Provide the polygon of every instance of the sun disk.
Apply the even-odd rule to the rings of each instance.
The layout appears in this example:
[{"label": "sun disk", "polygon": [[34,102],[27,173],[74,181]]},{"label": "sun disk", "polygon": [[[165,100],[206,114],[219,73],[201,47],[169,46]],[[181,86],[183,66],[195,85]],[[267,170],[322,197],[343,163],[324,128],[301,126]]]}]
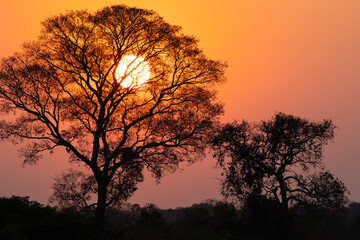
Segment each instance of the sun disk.
[{"label": "sun disk", "polygon": [[122,87],[126,88],[133,87],[139,87],[147,81],[150,77],[150,68],[147,62],[141,57],[133,55],[125,55],[120,61],[117,67],[116,66],[115,75],[116,80],[120,83]]}]

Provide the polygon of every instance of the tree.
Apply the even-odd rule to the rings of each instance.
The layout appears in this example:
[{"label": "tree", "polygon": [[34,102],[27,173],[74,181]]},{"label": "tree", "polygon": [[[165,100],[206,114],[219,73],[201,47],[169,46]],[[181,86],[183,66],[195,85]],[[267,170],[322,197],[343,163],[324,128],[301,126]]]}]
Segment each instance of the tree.
[{"label": "tree", "polygon": [[[144,168],[149,169],[158,178],[166,171],[173,171],[183,161],[194,162],[204,154],[206,144],[205,137],[223,112],[222,105],[216,102],[215,84],[225,81],[224,72],[227,65],[221,62],[207,59],[203,52],[198,48],[196,39],[182,34],[180,27],[168,24],[153,11],[127,7],[123,5],[114,5],[95,12],[75,11],[52,17],[44,21],[41,34],[37,41],[24,44],[22,52],[2,60],[0,70],[0,93],[2,112],[16,112],[18,119],[1,122],[1,138],[16,141],[27,140],[28,145],[20,150],[26,164],[36,163],[41,157],[42,151],[51,150],[57,147],[64,147],[69,154],[71,161],[83,163],[94,177],[80,177],[93,185],[86,187],[97,194],[96,215],[100,222],[104,221],[105,208],[127,198],[136,189],[134,185],[143,179],[142,175]],[[137,77],[148,75],[146,84],[139,84]],[[122,66],[121,76],[116,66]],[[121,84],[130,80],[130,84]]]},{"label": "tree", "polygon": [[318,172],[318,169],[323,170],[322,164],[323,148],[327,143],[333,139],[335,126],[329,119],[321,122],[314,122],[295,116],[278,113],[274,118],[268,121],[262,121],[258,123],[238,122],[223,125],[212,137],[214,155],[224,170],[223,193],[227,197],[234,196],[242,201],[256,194],[264,194],[278,203],[282,224],[283,238],[287,238],[289,211],[289,206],[294,203],[311,204],[317,204],[329,208],[334,208],[343,206],[347,199],[345,195],[347,190],[343,183],[328,172]]},{"label": "tree", "polygon": [[[77,170],[69,169],[69,170],[56,177],[53,186],[52,184],[53,193],[50,199],[50,203],[57,202],[61,208],[69,208],[77,210],[91,210],[96,204],[91,201],[94,195],[98,195],[98,189],[96,184],[96,180],[93,175],[85,174],[82,172]],[[107,203],[109,204],[118,205],[129,198],[132,194],[137,189],[136,185],[143,179],[141,173],[142,169],[133,167],[131,166],[125,166],[120,169],[117,175],[116,179],[112,179],[109,183],[108,188],[108,199],[112,199],[113,203]]]}]

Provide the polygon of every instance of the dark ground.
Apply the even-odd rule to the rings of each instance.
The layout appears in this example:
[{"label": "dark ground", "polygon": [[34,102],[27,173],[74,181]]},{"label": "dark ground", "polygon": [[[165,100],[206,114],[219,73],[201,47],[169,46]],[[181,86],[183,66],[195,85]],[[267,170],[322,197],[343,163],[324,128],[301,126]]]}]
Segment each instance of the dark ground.
[{"label": "dark ground", "polygon": [[[107,222],[104,230],[99,230],[90,212],[81,212],[69,209],[59,209],[42,205],[33,201],[29,201],[29,197],[20,197],[14,196],[10,198],[0,198],[0,240],[50,240],[93,239],[106,240],[110,239],[155,240],[190,240],[263,239],[279,239],[279,224],[276,209],[270,200],[257,201],[239,210],[229,203],[214,201],[209,201],[186,208],[161,210],[150,204],[142,208],[137,205],[133,205],[126,210],[110,209],[107,214]],[[316,209],[310,212],[298,207],[293,207],[290,225],[290,239],[360,239],[360,203],[351,203],[346,208],[331,212],[321,209]]]}]

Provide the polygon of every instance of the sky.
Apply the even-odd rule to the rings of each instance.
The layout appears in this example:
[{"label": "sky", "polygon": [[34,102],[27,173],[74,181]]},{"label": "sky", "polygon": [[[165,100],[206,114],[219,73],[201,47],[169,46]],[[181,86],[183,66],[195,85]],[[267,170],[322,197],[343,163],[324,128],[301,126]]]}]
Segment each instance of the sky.
[{"label": "sky", "polygon": [[[0,0],[0,57],[6,57],[20,50],[21,43],[37,39],[41,26],[40,22],[47,18],[71,10],[97,10],[107,5],[120,4],[154,10],[169,23],[182,26],[185,34],[196,36],[200,40],[199,45],[209,58],[228,62],[229,66],[226,73],[227,82],[219,87],[219,100],[225,104],[225,113],[221,121],[228,122],[235,120],[257,121],[270,119],[277,112],[296,115],[315,121],[330,119],[337,125],[335,141],[325,148],[324,161],[325,167],[346,184],[350,192],[350,201],[360,201],[360,127],[360,0],[309,0],[299,1],[277,0],[272,1],[264,0],[180,0],[101,0],[68,0],[56,1],[34,0]],[[216,168],[216,161],[210,156],[192,165],[182,164],[178,172],[164,176],[160,184],[156,184],[154,179],[147,175],[129,202],[143,204],[151,202],[162,208],[172,208],[188,206],[209,199],[222,199],[220,192],[221,169]],[[54,177],[69,167],[65,159],[63,150],[58,150],[55,154],[47,155],[36,165],[23,167],[17,151],[19,147],[8,143],[0,143],[0,196],[22,195],[47,205]]]}]

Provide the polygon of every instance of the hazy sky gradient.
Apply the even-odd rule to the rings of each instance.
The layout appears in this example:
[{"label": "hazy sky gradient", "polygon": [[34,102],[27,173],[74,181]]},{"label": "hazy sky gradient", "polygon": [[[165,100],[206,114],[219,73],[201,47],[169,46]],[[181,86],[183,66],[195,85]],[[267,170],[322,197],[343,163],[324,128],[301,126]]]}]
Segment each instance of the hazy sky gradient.
[{"label": "hazy sky gradient", "polygon": [[[96,10],[104,6],[121,3],[157,11],[169,23],[182,26],[185,33],[196,36],[200,41],[200,46],[209,58],[227,61],[229,65],[227,72],[228,82],[219,88],[219,98],[225,105],[226,112],[223,121],[242,120],[256,121],[269,119],[276,111],[297,115],[313,120],[332,119],[338,127],[335,142],[326,147],[324,162],[326,167],[344,182],[351,192],[350,199],[354,201],[360,201],[360,173],[360,91],[360,0],[306,0],[302,1],[234,0],[217,1],[213,0],[184,0],[180,1],[150,0],[109,1],[87,0],[70,0],[51,2],[43,0],[1,0],[0,17],[0,57],[8,56],[18,49],[23,42],[35,40],[40,30],[40,22],[46,18],[66,11],[83,9]],[[148,175],[145,182],[141,184],[131,201],[141,203],[152,202],[163,208],[185,206],[210,198],[221,199],[219,186],[220,170],[214,169],[215,161],[210,158],[192,166],[182,165],[183,171],[164,177],[159,186]],[[0,196],[21,195],[29,195],[31,199],[46,203],[51,192],[50,187],[54,176],[67,168],[64,150],[45,157],[35,166],[21,167],[21,162],[18,158],[17,147],[10,144],[0,144]]]}]

